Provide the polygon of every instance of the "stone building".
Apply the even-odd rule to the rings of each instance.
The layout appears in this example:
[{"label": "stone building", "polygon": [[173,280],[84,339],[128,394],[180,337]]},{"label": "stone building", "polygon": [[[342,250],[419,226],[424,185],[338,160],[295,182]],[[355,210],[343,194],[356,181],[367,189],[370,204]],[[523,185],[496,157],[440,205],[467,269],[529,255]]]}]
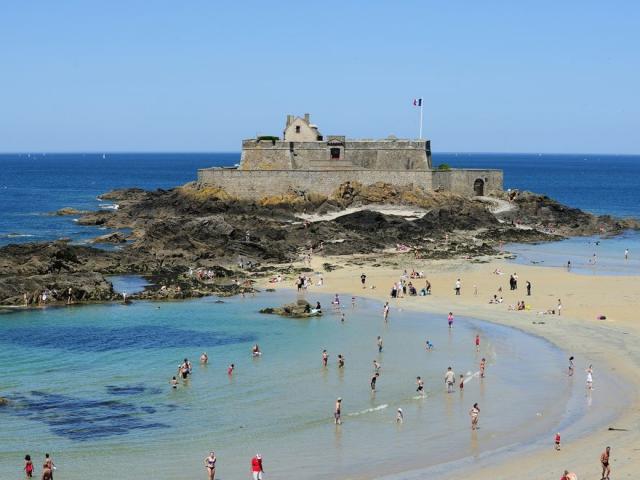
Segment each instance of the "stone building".
[{"label": "stone building", "polygon": [[288,115],[282,137],[261,136],[243,141],[241,160],[238,169],[212,168],[198,170],[198,180],[200,184],[217,186],[238,198],[253,200],[294,191],[330,195],[344,182],[358,182],[365,185],[381,182],[402,186],[414,186],[429,190],[443,190],[466,195],[483,195],[489,192],[502,190],[502,172],[497,170],[472,170],[454,169],[445,171],[432,169],[430,141],[421,139],[417,140],[401,139],[392,136],[379,140],[349,139],[339,135],[322,135],[317,126],[311,123],[309,113],[301,117]]}]

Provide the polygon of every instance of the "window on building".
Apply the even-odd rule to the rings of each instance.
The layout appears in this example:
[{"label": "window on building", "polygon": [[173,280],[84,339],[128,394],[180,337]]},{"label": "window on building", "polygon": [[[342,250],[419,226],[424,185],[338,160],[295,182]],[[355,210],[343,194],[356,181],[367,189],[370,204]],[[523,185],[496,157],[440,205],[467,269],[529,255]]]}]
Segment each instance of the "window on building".
[{"label": "window on building", "polygon": [[295,131],[296,133],[300,133],[300,131],[301,127],[299,125],[295,127]]},{"label": "window on building", "polygon": [[330,151],[330,158],[333,160],[339,160],[340,158],[340,148],[331,148]]}]

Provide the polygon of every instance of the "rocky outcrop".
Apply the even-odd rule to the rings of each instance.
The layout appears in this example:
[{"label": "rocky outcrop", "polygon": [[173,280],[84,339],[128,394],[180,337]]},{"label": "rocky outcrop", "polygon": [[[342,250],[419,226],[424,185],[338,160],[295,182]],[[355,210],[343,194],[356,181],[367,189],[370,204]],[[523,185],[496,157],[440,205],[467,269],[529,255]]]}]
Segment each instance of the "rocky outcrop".
[{"label": "rocky outcrop", "polygon": [[322,315],[322,313],[313,309],[307,301],[301,299],[294,303],[285,304],[283,307],[269,307],[260,310],[260,313],[267,314],[273,314],[293,318],[308,318]]},{"label": "rocky outcrop", "polygon": [[[493,202],[502,206],[491,211],[491,201],[423,190],[415,187],[398,187],[382,182],[366,186],[353,182],[341,186],[330,196],[309,196],[294,192],[258,202],[240,202],[220,188],[198,188],[194,183],[170,190],[145,191],[140,189],[123,189],[103,194],[100,199],[118,202],[119,209],[86,213],[79,220],[79,225],[96,225],[125,230],[98,237],[95,241],[121,244],[120,250],[110,251],[60,242],[11,245],[0,248],[0,304],[23,304],[25,292],[31,305],[45,290],[54,302],[66,301],[65,293],[71,287],[77,301],[100,301],[118,298],[103,275],[135,273],[154,277],[153,286],[136,298],[188,298],[211,294],[235,294],[251,286],[240,287],[231,281],[234,273],[229,270],[241,261],[243,274],[265,275],[269,273],[268,264],[295,262],[309,249],[329,255],[383,252],[388,249],[413,252],[423,258],[471,257],[495,253],[499,242],[528,242],[553,240],[571,235],[614,234],[629,228],[639,228],[636,221],[595,215],[562,205],[547,197],[527,192],[513,192]],[[371,205],[409,206],[422,214],[411,218],[371,210]],[[215,272],[215,281],[198,280],[186,273],[198,267]],[[297,216],[303,213],[310,214],[316,221],[303,220]],[[340,215],[348,207],[352,213]],[[323,219],[318,214],[333,213]]]},{"label": "rocky outcrop", "polygon": [[84,211],[80,210],[70,207],[65,207],[53,212],[53,215],[59,216],[63,216],[80,215],[89,213],[88,211]]}]

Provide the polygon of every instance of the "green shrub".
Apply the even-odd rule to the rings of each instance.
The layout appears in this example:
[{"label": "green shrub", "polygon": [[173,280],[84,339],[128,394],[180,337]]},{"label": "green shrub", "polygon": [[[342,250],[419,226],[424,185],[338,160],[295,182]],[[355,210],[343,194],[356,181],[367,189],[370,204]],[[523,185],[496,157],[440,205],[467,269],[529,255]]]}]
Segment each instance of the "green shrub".
[{"label": "green shrub", "polygon": [[451,168],[448,164],[444,163],[443,164],[439,164],[436,168],[437,170],[442,171],[450,171],[451,169]]}]

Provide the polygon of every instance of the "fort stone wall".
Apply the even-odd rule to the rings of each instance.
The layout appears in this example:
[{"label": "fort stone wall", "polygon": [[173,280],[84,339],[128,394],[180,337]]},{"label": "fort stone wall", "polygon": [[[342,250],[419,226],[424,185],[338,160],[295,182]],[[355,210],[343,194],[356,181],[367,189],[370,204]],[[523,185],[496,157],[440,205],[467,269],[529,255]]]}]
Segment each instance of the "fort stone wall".
[{"label": "fort stone wall", "polygon": [[446,171],[433,170],[433,189],[447,191],[465,196],[486,195],[493,192],[499,192],[503,191],[503,172],[500,170],[476,169],[453,169]]},{"label": "fort stone wall", "polygon": [[236,198],[248,200],[259,200],[266,197],[284,194],[292,190],[308,193],[315,193],[327,196],[331,195],[342,184],[348,182],[358,182],[365,185],[369,185],[381,182],[401,186],[409,186],[413,185],[428,190],[432,190],[432,171],[408,171],[404,170],[386,171],[364,170],[330,170],[320,171],[296,170],[245,171],[241,170],[212,168],[198,170],[198,183],[202,185],[210,185],[222,188],[228,193]]}]

